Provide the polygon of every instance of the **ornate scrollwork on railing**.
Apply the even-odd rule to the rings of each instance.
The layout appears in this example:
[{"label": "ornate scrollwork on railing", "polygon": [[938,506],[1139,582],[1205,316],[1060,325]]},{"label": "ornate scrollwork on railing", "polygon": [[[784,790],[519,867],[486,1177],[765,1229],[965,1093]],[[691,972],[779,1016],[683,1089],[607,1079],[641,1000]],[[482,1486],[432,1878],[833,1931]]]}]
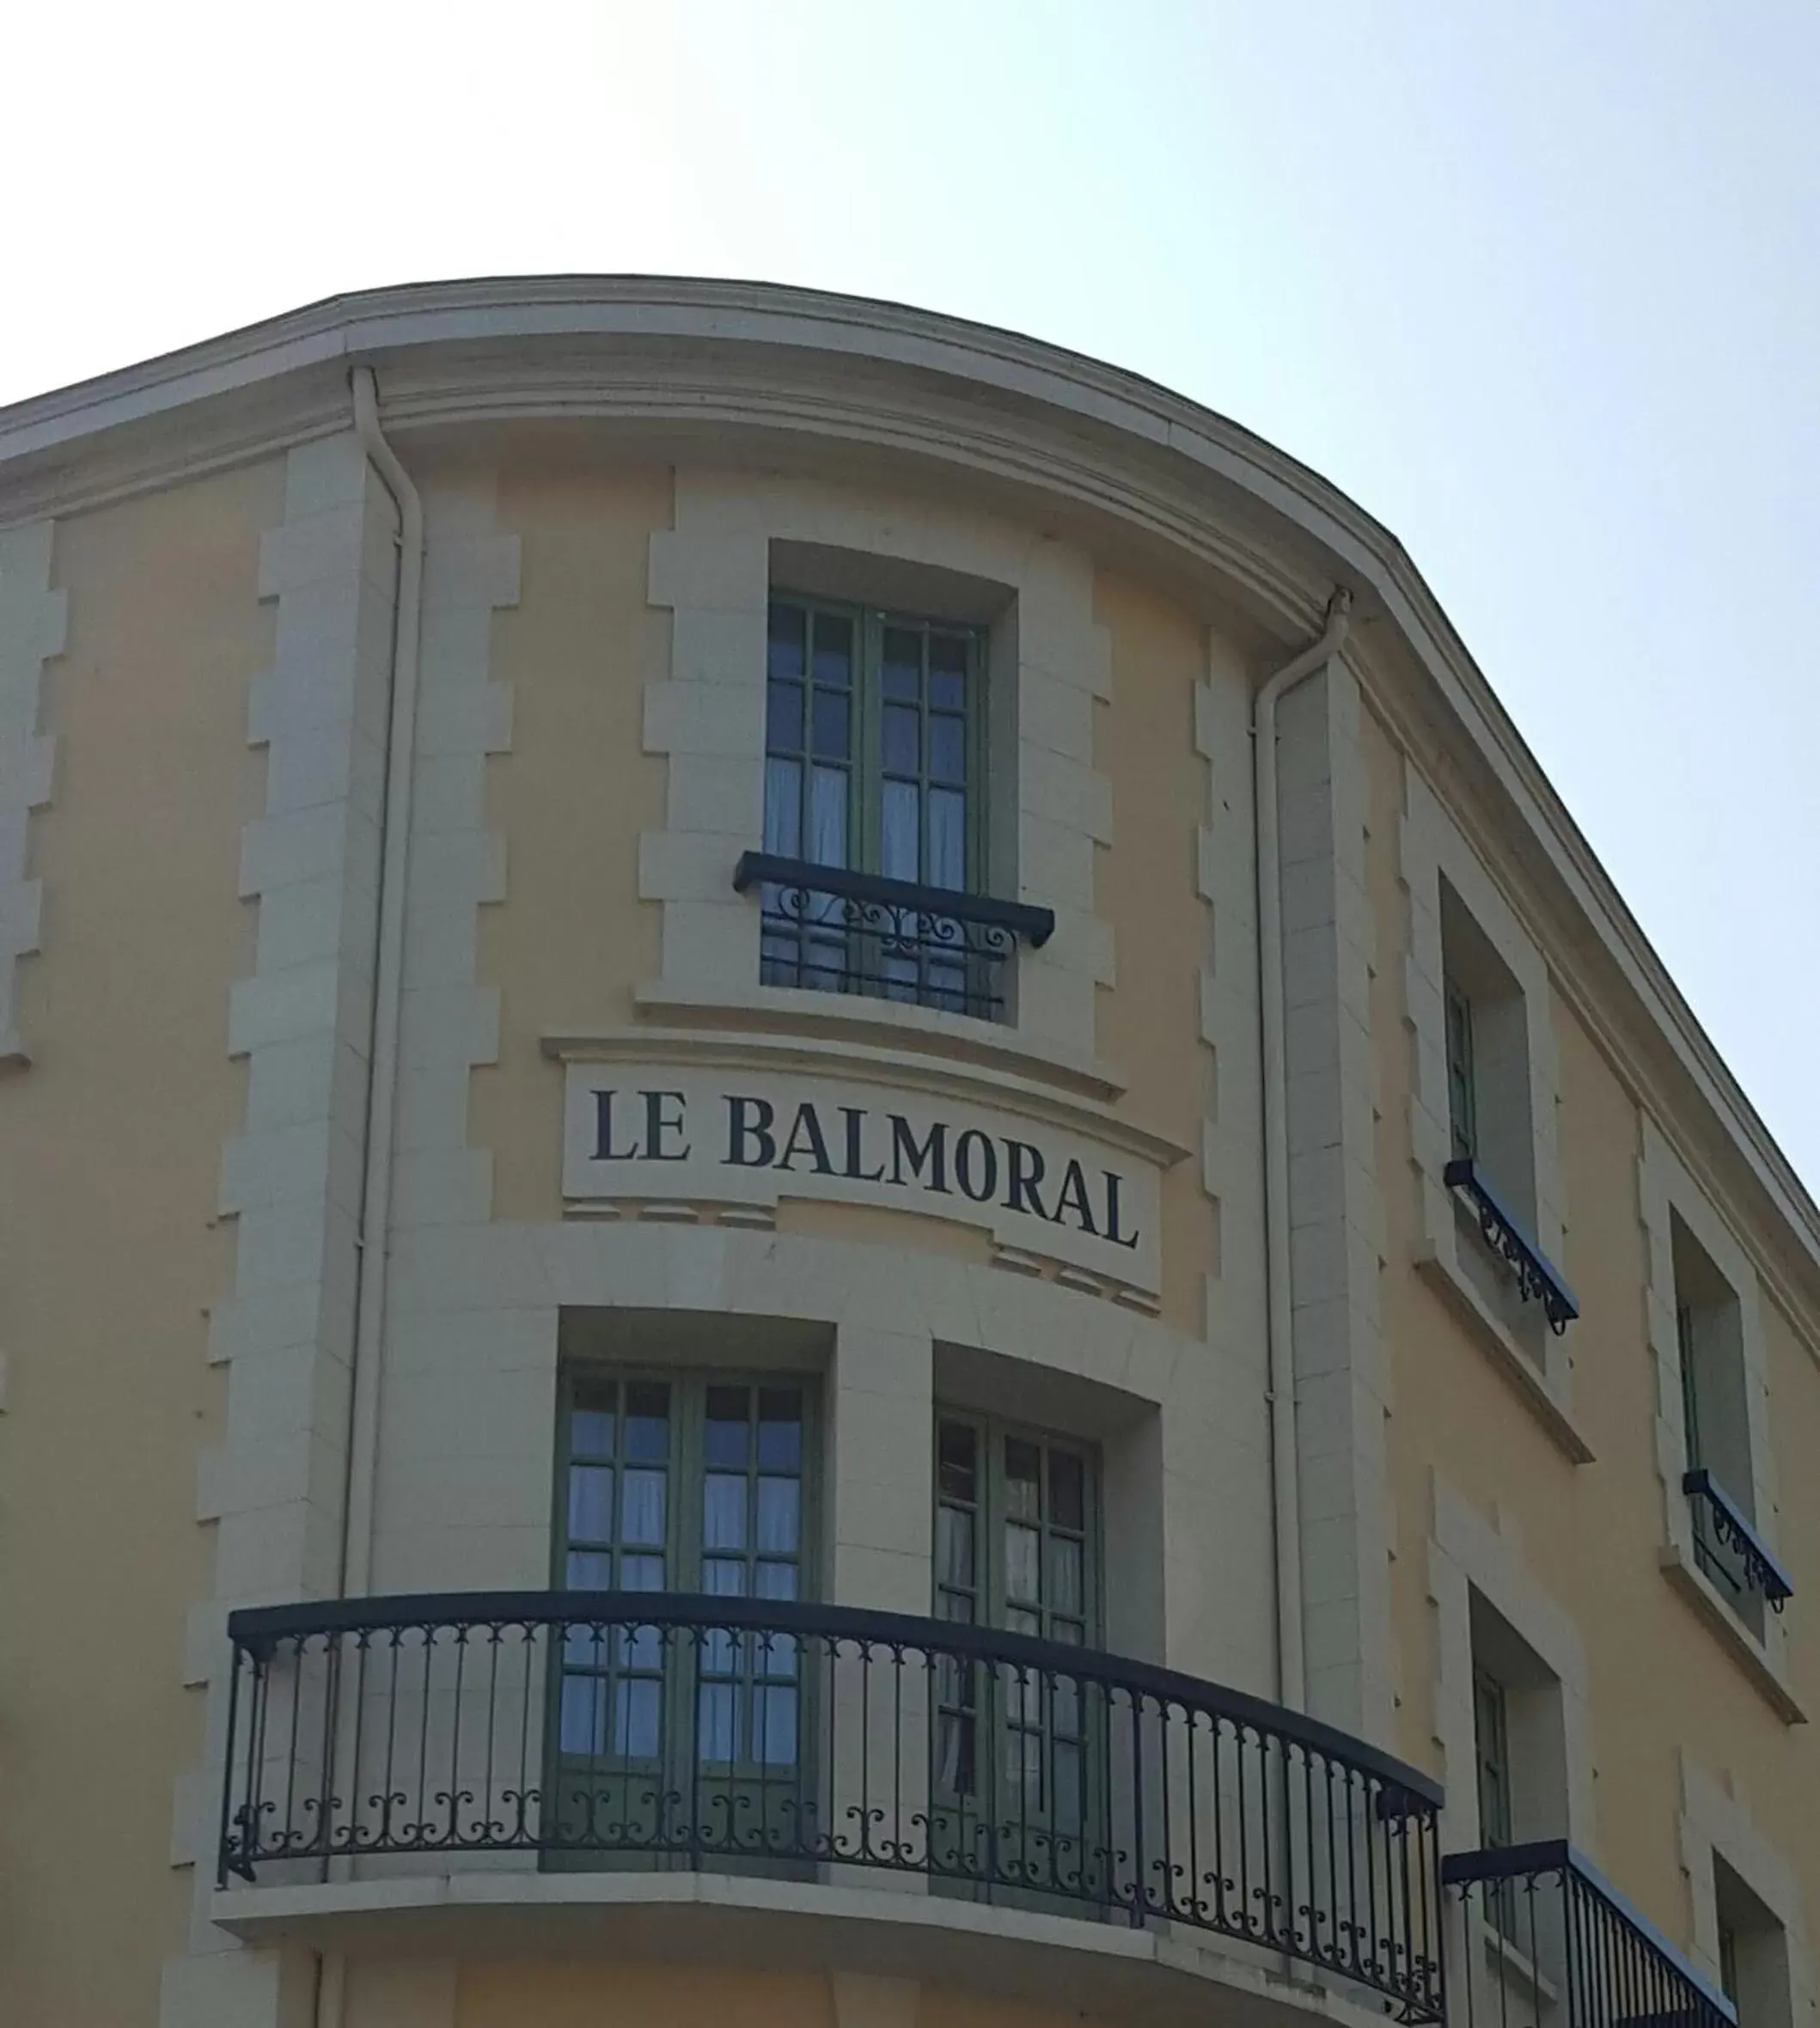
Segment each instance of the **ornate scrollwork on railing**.
[{"label": "ornate scrollwork on railing", "polygon": [[766,984],[889,999],[986,1019],[1002,1019],[1005,1003],[1005,973],[1020,939],[1040,947],[1054,932],[1052,910],[749,851],[739,861],[733,884],[739,893],[757,889],[761,904],[761,981]]},{"label": "ornate scrollwork on railing", "polygon": [[[1701,1562],[1719,1562],[1720,1573],[1731,1585],[1758,1593],[1774,1612],[1780,1613],[1794,1590],[1791,1576],[1761,1537],[1749,1518],[1706,1468],[1689,1469],[1683,1475],[1683,1488],[1695,1506],[1696,1516],[1712,1536],[1712,1544],[1699,1544],[1707,1553]],[[1730,1554],[1731,1566],[1711,1555],[1713,1546]]]},{"label": "ornate scrollwork on railing", "polygon": [[263,1888],[320,1879],[332,1860],[370,1856],[442,1872],[455,1854],[517,1853],[560,1866],[673,1867],[822,1882],[831,1914],[852,1869],[919,1878],[982,1899],[1011,1897],[1060,1914],[1211,1932],[1313,1965],[1333,1984],[1370,1991],[1409,2025],[1442,2019],[1439,1788],[1421,1773],[1319,1720],[1167,1668],[988,1627],[807,1602],[654,1593],[528,1592],[355,1598],[233,1612],[218,1878]]},{"label": "ornate scrollwork on railing", "polygon": [[1521,1227],[1480,1174],[1472,1158],[1451,1160],[1444,1170],[1444,1182],[1470,1202],[1487,1246],[1510,1268],[1520,1299],[1540,1301],[1549,1328],[1559,1336],[1579,1314],[1578,1301],[1557,1270]]}]

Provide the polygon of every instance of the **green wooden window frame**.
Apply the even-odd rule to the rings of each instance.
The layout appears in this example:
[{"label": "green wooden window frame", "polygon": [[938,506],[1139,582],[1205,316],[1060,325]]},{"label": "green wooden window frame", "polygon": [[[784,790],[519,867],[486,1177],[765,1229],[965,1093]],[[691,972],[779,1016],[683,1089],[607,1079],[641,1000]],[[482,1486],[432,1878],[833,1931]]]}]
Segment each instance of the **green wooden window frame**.
[{"label": "green wooden window frame", "polygon": [[1683,1408],[1686,1463],[1689,1469],[1700,1469],[1704,1463],[1697,1373],[1696,1316],[1691,1305],[1681,1304],[1676,1307],[1676,1332]]},{"label": "green wooden window frame", "polygon": [[[996,1627],[1073,1646],[1099,1646],[1102,1636],[1099,1460],[1094,1447],[1027,1426],[956,1408],[937,1408],[936,1424],[934,1611],[939,1619]],[[999,1702],[999,1740],[980,1738],[980,1697],[986,1678],[979,1670],[945,1666],[938,1679],[935,1781],[941,1793],[969,1797],[991,1785],[1011,1789],[1034,1806],[1080,1819],[1090,1785],[1092,1743],[1078,1694],[1051,1695],[1012,1678]]]},{"label": "green wooden window frame", "polygon": [[[815,1394],[806,1377],[790,1373],[683,1372],[581,1365],[565,1371],[559,1434],[553,1581],[562,1590],[671,1591],[789,1599],[814,1597],[819,1453]],[[665,1726],[690,1726],[698,1758],[717,1765],[794,1765],[801,1714],[794,1640],[712,1636],[701,1643],[695,1708],[678,1713],[667,1677],[663,1644],[656,1629],[623,1630],[606,1637],[578,1630],[565,1650],[555,1703],[556,1751],[565,1758],[658,1759]]]},{"label": "green wooden window frame", "polygon": [[1451,975],[1444,980],[1445,1044],[1451,1133],[1455,1159],[1472,1159],[1477,1153],[1476,1094],[1471,1000]]},{"label": "green wooden window frame", "polygon": [[767,852],[963,892],[986,891],[986,643],[983,630],[923,615],[843,603],[778,589],[771,596],[767,628],[765,845]]},{"label": "green wooden window frame", "polygon": [[1482,1668],[1474,1671],[1474,1700],[1476,1772],[1481,1848],[1499,1848],[1509,1846],[1512,1841],[1512,1785],[1506,1689],[1496,1677]]}]

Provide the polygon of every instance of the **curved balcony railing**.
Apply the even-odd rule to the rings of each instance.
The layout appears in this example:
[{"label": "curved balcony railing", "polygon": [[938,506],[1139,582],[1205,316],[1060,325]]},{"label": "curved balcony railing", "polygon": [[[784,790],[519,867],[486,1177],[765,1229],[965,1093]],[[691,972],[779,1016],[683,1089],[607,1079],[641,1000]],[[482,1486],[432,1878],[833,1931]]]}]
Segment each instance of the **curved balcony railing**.
[{"label": "curved balcony railing", "polygon": [[1565,1840],[1448,1855],[1443,1867],[1449,1896],[1463,1911],[1466,1958],[1453,1982],[1450,2013],[1461,2028],[1738,2028],[1733,2002]]},{"label": "curved balcony railing", "polygon": [[418,1855],[448,1871],[467,1854],[516,1854],[551,1870],[644,1864],[838,1880],[846,1868],[923,1876],[930,1891],[1143,1923],[1163,1919],[1302,1960],[1385,1997],[1411,2023],[1441,2018],[1438,1789],[1416,1772],[1336,1731],[1246,1695],[1128,1659],[982,1628],[824,1605],[679,1595],[548,1592],[357,1599],[237,1612],[219,1861],[221,1881],[296,1882],[390,1855]]},{"label": "curved balcony railing", "polygon": [[760,901],[760,977],[764,984],[887,999],[992,1021],[1005,1017],[1005,976],[1020,939],[1040,948],[1054,932],[1054,913],[1045,907],[749,851],[737,862],[733,885],[742,894],[756,889]]}]

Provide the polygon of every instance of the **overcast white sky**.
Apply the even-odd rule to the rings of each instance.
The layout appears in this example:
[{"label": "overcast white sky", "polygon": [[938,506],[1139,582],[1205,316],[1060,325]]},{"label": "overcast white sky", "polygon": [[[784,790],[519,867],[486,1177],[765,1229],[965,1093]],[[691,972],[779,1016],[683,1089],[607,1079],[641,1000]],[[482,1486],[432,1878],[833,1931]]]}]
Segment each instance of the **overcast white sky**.
[{"label": "overcast white sky", "polygon": [[1811,1187],[1820,1186],[1820,964],[1814,932],[1820,856],[1820,635],[1813,614],[1820,533],[1820,0],[627,0],[116,8],[13,5],[0,29],[12,187],[0,249],[0,401],[12,400],[349,288],[486,272],[632,271],[753,276],[895,298],[1013,327],[1145,373],[1259,430],[1347,489],[1403,539],[1723,1052]]}]

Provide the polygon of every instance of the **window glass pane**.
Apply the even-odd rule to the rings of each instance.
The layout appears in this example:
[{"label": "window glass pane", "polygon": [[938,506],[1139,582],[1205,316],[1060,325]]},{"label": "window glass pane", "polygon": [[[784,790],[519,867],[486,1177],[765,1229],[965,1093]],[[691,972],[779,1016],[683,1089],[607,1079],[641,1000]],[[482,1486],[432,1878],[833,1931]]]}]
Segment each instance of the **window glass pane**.
[{"label": "window glass pane", "polygon": [[604,1718],[607,1681],[603,1677],[566,1677],[562,1684],[560,1724],[560,1750],[564,1754],[589,1756],[600,1751],[604,1742]]},{"label": "window glass pane", "polygon": [[578,1408],[571,1412],[570,1426],[570,1451],[571,1457],[611,1458],[614,1452],[615,1417],[611,1408]]},{"label": "window glass pane", "polygon": [[598,1623],[568,1626],[564,1631],[563,1661],[566,1668],[601,1668],[606,1665],[607,1650],[605,1628]]},{"label": "window glass pane", "polygon": [[669,1452],[669,1386],[661,1383],[629,1384],[626,1390],[625,1456],[638,1463],[667,1463]]},{"label": "window glass pane", "polygon": [[1007,1513],[1016,1518],[1035,1521],[1041,1518],[1041,1454],[1039,1446],[1027,1440],[1007,1435],[1004,1445],[1004,1456]]},{"label": "window glass pane", "polygon": [[565,1583],[568,1589],[582,1591],[606,1591],[613,1589],[612,1557],[608,1552],[570,1550],[566,1556]]},{"label": "window glass pane", "polygon": [[660,1748],[660,1683],[648,1679],[621,1680],[616,1688],[614,1751],[620,1756],[640,1759],[655,1759]]},{"label": "window glass pane", "polygon": [[1058,1449],[1050,1454],[1050,1518],[1054,1526],[1078,1531],[1084,1528],[1084,1467],[1080,1457]]},{"label": "window glass pane", "polygon": [[611,1541],[614,1494],[614,1473],[611,1466],[573,1465],[570,1468],[568,1530],[571,1541],[605,1542]]},{"label": "window glass pane", "polygon": [[662,1470],[636,1468],[623,1472],[620,1540],[626,1545],[662,1546],[665,1539],[667,1474]]},{"label": "window glass pane", "polygon": [[[1041,1597],[1040,1568],[1041,1535],[1035,1529],[1016,1524],[1008,1524],[1005,1530],[1005,1589],[1008,1597],[1036,1603]],[[1026,1631],[1039,1632],[1041,1627],[1031,1627]]]},{"label": "window glass pane", "polygon": [[[1007,1631],[1036,1636],[1041,1634],[1041,1620],[1040,1612],[1031,1609],[1007,1607],[1005,1616],[1005,1627]],[[1020,1672],[1010,1670],[1006,1675],[1014,1677]]]},{"label": "window glass pane", "polygon": [[774,753],[799,753],[803,746],[803,688],[799,683],[773,681],[767,686],[766,745]]},{"label": "window glass pane", "polygon": [[1078,1833],[1083,1825],[1082,1750],[1076,1743],[1059,1742],[1054,1749],[1054,1787],[1053,1811],[1057,1829],[1063,1834]]},{"label": "window glass pane", "polygon": [[801,766],[795,760],[772,758],[766,761],[765,815],[765,850],[784,858],[801,857]]},{"label": "window glass pane", "polygon": [[709,1465],[743,1469],[748,1461],[749,1444],[749,1390],[738,1386],[716,1386],[706,1389],[705,1461]]},{"label": "window glass pane", "polygon": [[711,1473],[705,1477],[703,1500],[703,1542],[705,1549],[741,1549],[746,1546],[746,1504],[747,1481],[743,1475]]},{"label": "window glass pane", "polygon": [[773,602],[769,614],[767,668],[770,676],[801,676],[803,663],[806,614],[802,607]]},{"label": "window glass pane", "polygon": [[880,870],[888,877],[915,882],[921,879],[919,842],[920,795],[915,783],[892,780],[883,783],[881,812]]},{"label": "window glass pane", "polygon": [[1084,1628],[1078,1622],[1058,1619],[1052,1623],[1051,1638],[1060,1643],[1079,1646],[1084,1644]]},{"label": "window glass pane", "polygon": [[802,1453],[802,1396],[794,1389],[763,1389],[759,1395],[758,1462],[761,1468],[790,1469],[800,1466]]},{"label": "window glass pane", "polygon": [[929,720],[929,758],[928,773],[931,780],[958,785],[965,785],[965,725],[960,718],[937,714]]},{"label": "window glass pane", "polygon": [[846,760],[849,756],[849,698],[844,692],[817,689],[813,695],[813,752],[817,758]]},{"label": "window glass pane", "polygon": [[727,1683],[703,1683],[699,1689],[698,1749],[700,1760],[718,1763],[732,1762],[737,1756],[736,1726],[737,1694],[734,1685]]},{"label": "window glass pane", "polygon": [[938,1506],[936,1518],[937,1582],[972,1589],[974,1580],[974,1517],[971,1512],[945,1505]]},{"label": "window glass pane", "polygon": [[745,1597],[746,1590],[746,1567],[742,1560],[726,1558],[705,1558],[703,1564],[703,1591],[711,1597]]},{"label": "window glass pane", "polygon": [[797,1758],[797,1690],[788,1685],[767,1684],[754,1691],[754,1758],[768,1766],[793,1765]]},{"label": "window glass pane", "polygon": [[814,680],[819,684],[846,687],[850,684],[852,652],[852,622],[844,616],[817,614],[814,624]]},{"label": "window glass pane", "polygon": [[794,1478],[763,1477],[758,1482],[757,1548],[763,1553],[794,1553],[799,1543],[799,1481]]},{"label": "window glass pane", "polygon": [[888,704],[883,713],[882,762],[886,773],[915,777],[920,773],[920,716],[913,707]]},{"label": "window glass pane", "polygon": [[662,1556],[626,1553],[620,1556],[620,1588],[629,1591],[662,1591],[665,1589],[664,1561]]},{"label": "window glass pane", "polygon": [[775,1600],[794,1600],[797,1595],[797,1574],[795,1564],[789,1561],[760,1562],[756,1567],[755,1597]]},{"label": "window glass pane", "polygon": [[1083,1556],[1081,1542],[1060,1537],[1050,1538],[1050,1593],[1048,1602],[1054,1611],[1079,1613],[1083,1606]]},{"label": "window glass pane", "polygon": [[968,1424],[943,1420],[938,1427],[939,1488],[944,1498],[971,1502],[975,1499],[977,1439],[974,1426]]},{"label": "window glass pane", "polygon": [[909,629],[889,626],[883,629],[881,682],[887,698],[913,701],[920,698],[922,647],[920,634]]},{"label": "window glass pane", "polygon": [[936,1781],[938,1790],[951,1795],[970,1795],[974,1789],[973,1754],[973,1720],[959,1714],[945,1713],[941,1718],[937,1738]]},{"label": "window glass pane", "polygon": [[965,798],[960,791],[937,787],[927,793],[928,840],[928,884],[962,891],[967,886],[965,841]]},{"label": "window glass pane", "polygon": [[936,710],[963,710],[966,700],[967,641],[962,636],[931,633],[929,638],[929,702]]},{"label": "window glass pane", "polygon": [[813,771],[811,819],[809,858],[817,865],[846,866],[847,860],[847,776],[843,769],[819,766]]}]

